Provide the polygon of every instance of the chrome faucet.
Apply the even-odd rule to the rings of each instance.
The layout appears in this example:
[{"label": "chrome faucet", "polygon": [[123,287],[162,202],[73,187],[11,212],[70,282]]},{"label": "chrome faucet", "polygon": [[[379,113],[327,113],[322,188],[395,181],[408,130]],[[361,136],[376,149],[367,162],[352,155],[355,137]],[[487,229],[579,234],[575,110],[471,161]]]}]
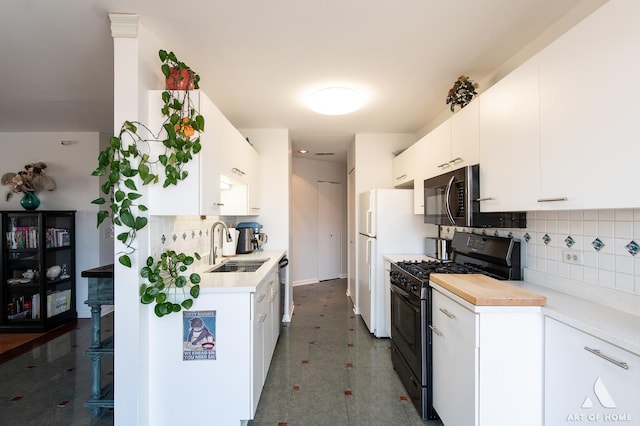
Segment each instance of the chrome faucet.
[{"label": "chrome faucet", "polygon": [[[224,228],[223,232],[226,233],[226,241],[231,243],[232,238],[228,228],[224,222],[220,221],[217,221],[212,224],[210,233],[211,233],[210,245],[210,249],[209,264],[211,265],[215,265],[216,258],[215,235],[214,237],[216,225],[220,225]],[[223,242],[222,237],[222,233],[220,236],[220,247],[222,247]]]}]

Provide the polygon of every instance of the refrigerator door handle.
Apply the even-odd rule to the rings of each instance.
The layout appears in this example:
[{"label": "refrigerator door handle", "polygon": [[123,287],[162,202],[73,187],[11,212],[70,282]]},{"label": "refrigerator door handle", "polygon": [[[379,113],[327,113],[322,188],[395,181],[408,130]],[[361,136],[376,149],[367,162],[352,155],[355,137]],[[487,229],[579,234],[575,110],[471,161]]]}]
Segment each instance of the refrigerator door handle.
[{"label": "refrigerator door handle", "polygon": [[366,217],[366,231],[368,235],[372,235],[372,212],[371,210],[367,210]]},{"label": "refrigerator door handle", "polygon": [[372,267],[371,260],[371,248],[372,240],[368,238],[366,246],[366,261],[369,267],[368,268],[368,274],[369,276],[367,282],[368,280],[368,290],[371,291],[371,282],[372,278],[371,273],[371,265]]}]

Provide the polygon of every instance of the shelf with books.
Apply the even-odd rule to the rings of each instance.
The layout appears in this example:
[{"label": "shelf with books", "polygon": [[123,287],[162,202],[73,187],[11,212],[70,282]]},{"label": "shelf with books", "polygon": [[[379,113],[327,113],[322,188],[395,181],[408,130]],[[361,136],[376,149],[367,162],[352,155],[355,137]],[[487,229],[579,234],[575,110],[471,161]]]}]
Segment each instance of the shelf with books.
[{"label": "shelf with books", "polygon": [[5,211],[0,213],[1,236],[4,240],[0,246],[2,250],[0,269],[0,332],[33,332],[42,331],[76,318],[75,272],[75,212],[71,211]]}]

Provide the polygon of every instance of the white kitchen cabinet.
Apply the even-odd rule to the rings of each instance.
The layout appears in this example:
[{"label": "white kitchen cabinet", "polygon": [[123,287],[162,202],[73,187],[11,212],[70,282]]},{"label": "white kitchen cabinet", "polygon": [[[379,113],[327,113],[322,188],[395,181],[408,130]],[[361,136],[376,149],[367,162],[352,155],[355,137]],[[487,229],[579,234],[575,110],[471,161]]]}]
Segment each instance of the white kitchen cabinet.
[{"label": "white kitchen cabinet", "polygon": [[[637,52],[640,41],[640,26],[636,23],[640,12],[640,2],[633,0],[617,0],[606,4],[540,52],[540,165],[541,169],[540,192],[540,208],[554,209],[633,208],[640,206],[640,192],[638,186],[637,166],[640,155],[640,132],[638,128],[640,86],[634,81],[640,73],[640,57]],[[528,159],[522,158],[524,165]]]},{"label": "white kitchen cabinet", "polygon": [[473,165],[479,163],[479,106],[478,97],[464,107],[456,112],[451,118],[451,152],[450,157],[451,169],[455,169],[469,165]]},{"label": "white kitchen cabinet", "polygon": [[265,283],[261,283],[252,296],[252,397],[252,409],[254,414],[258,404],[269,364],[265,362],[268,343],[266,341],[268,338],[270,317],[269,319],[270,307],[268,296],[269,286]]},{"label": "white kitchen cabinet", "polygon": [[[189,94],[192,104],[205,119],[205,131],[200,135],[202,149],[195,159],[186,164],[185,169],[189,174],[186,179],[166,188],[162,187],[163,179],[161,175],[159,184],[149,185],[149,200],[147,206],[155,215],[220,215],[220,190],[219,185],[210,183],[218,181],[220,173],[220,156],[216,146],[221,122],[224,117],[203,91],[190,91]],[[149,128],[154,131],[161,129],[165,119],[160,112],[162,105],[161,95],[163,91],[155,90],[149,92]],[[154,156],[163,153],[163,147],[158,142],[149,147]],[[164,134],[164,129],[160,137]]]},{"label": "white kitchen cabinet", "polygon": [[260,172],[259,155],[240,133],[225,118],[224,128],[220,140],[223,146],[220,170],[222,207],[221,214],[235,216],[258,215],[260,209],[259,186],[259,176]]},{"label": "white kitchen cabinet", "polygon": [[433,289],[432,310],[433,404],[445,426],[468,425],[484,426],[507,425],[512,424],[538,426],[542,424],[543,413],[542,398],[543,319],[539,307],[474,306],[432,282]]},{"label": "white kitchen cabinet", "polygon": [[529,60],[484,92],[479,98],[480,156],[480,176],[481,212],[532,210],[538,209],[539,179],[540,174],[539,155],[538,68],[538,56]]},{"label": "white kitchen cabinet", "polygon": [[416,159],[414,155],[416,144],[413,144],[400,154],[393,158],[392,162],[393,188],[413,188],[414,182],[414,175]]},{"label": "white kitchen cabinet", "polygon": [[[202,149],[195,159],[186,164],[185,170],[190,174],[184,181],[179,182],[177,186],[162,187],[162,176],[159,184],[149,186],[149,201],[147,207],[156,215],[230,215],[239,216],[259,214],[259,157],[257,153],[206,95],[203,91],[196,90],[189,93],[193,105],[205,119],[205,129],[201,136]],[[156,90],[149,93],[149,129],[160,129],[164,120],[160,112],[162,104],[161,95],[163,91]],[[151,147],[153,153],[158,154],[163,151],[159,143]]]},{"label": "white kitchen cabinet", "polygon": [[451,120],[448,119],[430,132],[427,139],[428,147],[428,160],[426,163],[426,179],[454,169],[452,162],[451,151]]},{"label": "white kitchen cabinet", "polygon": [[424,215],[424,180],[428,175],[429,150],[430,150],[429,142],[432,138],[428,134],[413,144],[393,160],[394,188],[413,188],[414,192],[414,214],[419,215]]},{"label": "white kitchen cabinet", "polygon": [[266,378],[279,335],[280,328],[279,303],[279,285],[277,269],[273,269],[258,287],[252,297],[252,376],[253,380],[252,389],[252,408],[255,413]]},{"label": "white kitchen cabinet", "polygon": [[635,424],[640,418],[640,357],[609,343],[556,320],[546,317],[545,322],[545,421],[547,425],[572,424],[606,425],[615,424]]}]

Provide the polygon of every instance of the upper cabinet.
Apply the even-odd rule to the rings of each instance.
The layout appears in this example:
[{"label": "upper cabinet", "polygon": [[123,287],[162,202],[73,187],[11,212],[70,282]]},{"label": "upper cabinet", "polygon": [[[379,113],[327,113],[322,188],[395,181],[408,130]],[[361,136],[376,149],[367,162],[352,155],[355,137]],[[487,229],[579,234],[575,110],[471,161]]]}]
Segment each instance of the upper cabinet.
[{"label": "upper cabinet", "polygon": [[[188,163],[185,168],[190,175],[176,186],[162,188],[162,184],[149,186],[149,209],[155,215],[231,215],[238,216],[259,214],[259,155],[205,94],[201,91],[190,91],[191,104],[205,117],[205,130],[201,135],[202,148],[196,159]],[[150,91],[149,100],[149,125],[151,129],[160,129],[165,118],[159,113],[162,105],[161,95],[162,91]],[[156,146],[151,149],[162,149]]]},{"label": "upper cabinet", "polygon": [[479,160],[479,103],[477,98],[468,103],[468,105],[461,109],[451,117],[451,144],[450,163],[453,170],[464,166],[477,164]]},{"label": "upper cabinet", "polygon": [[640,208],[640,192],[638,188],[638,160],[640,156],[640,133],[638,129],[640,86],[635,81],[640,74],[640,58],[637,53],[640,42],[640,26],[636,23],[640,12],[640,2],[633,0],[609,2],[546,48],[540,54],[540,208],[560,209],[611,208]]},{"label": "upper cabinet", "polygon": [[485,91],[479,98],[480,133],[480,177],[481,211],[486,212],[528,210],[538,209],[536,202],[539,191],[539,125],[538,102],[538,58],[534,57]]}]

